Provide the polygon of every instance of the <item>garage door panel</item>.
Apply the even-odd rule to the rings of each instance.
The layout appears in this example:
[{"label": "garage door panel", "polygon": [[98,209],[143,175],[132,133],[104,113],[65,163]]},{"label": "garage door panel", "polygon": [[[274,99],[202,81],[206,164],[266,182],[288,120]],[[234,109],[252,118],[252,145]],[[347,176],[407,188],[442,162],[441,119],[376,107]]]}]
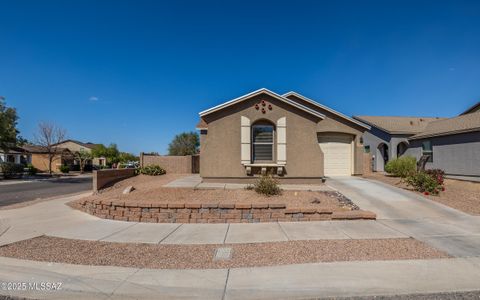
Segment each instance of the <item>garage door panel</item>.
[{"label": "garage door panel", "polygon": [[324,172],[325,176],[348,176],[352,174],[351,170],[352,160],[352,149],[351,145],[352,141],[352,137],[340,134],[332,134],[328,135],[319,135],[319,145],[321,149],[324,154]]}]

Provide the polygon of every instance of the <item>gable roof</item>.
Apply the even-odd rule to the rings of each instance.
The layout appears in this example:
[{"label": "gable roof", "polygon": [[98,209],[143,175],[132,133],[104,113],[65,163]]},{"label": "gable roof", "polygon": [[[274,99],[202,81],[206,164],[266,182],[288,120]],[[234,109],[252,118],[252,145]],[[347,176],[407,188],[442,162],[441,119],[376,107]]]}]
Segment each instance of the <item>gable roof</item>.
[{"label": "gable roof", "polygon": [[332,109],[313,100],[304,96],[293,91],[288,92],[282,95],[282,96],[287,98],[290,96],[294,96],[299,98],[317,107],[325,110],[331,113],[349,121],[367,129],[370,130],[371,128],[370,126],[358,120],[356,120],[339,112]]},{"label": "gable roof", "polygon": [[459,115],[463,115],[476,112],[480,111],[480,101],[478,102],[472,106],[462,113]]},{"label": "gable roof", "polygon": [[[20,147],[20,148],[24,149],[26,152],[33,153],[37,153],[41,154],[48,153],[47,147],[36,145],[27,144]],[[70,152],[67,148],[57,147],[56,147],[53,149],[56,154],[60,154],[64,152]]]},{"label": "gable roof", "polygon": [[470,113],[447,119],[440,120],[429,123],[423,132],[417,134],[409,139],[416,139],[432,137],[437,136],[442,136],[463,133],[467,132],[480,131],[480,111]]},{"label": "gable roof", "polygon": [[265,94],[290,105],[294,107],[317,117],[324,119],[325,115],[317,112],[290,99],[284,97],[269,90],[265,88],[262,88],[257,90],[234,99],[228,101],[203,111],[198,114],[202,117],[225,108],[241,102],[248,99],[261,94]]},{"label": "gable roof", "polygon": [[434,117],[411,117],[389,116],[354,116],[353,118],[357,119],[390,134],[416,134],[422,132],[430,122],[439,120],[442,118]]}]

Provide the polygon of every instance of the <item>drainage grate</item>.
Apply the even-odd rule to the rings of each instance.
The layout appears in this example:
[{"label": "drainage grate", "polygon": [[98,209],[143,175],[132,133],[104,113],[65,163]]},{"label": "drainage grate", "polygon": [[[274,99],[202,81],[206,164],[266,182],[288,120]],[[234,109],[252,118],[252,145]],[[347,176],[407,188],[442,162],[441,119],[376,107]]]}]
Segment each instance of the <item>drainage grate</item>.
[{"label": "drainage grate", "polygon": [[222,247],[224,248],[217,248],[215,251],[214,258],[212,259],[217,260],[230,260],[232,255],[232,248]]}]

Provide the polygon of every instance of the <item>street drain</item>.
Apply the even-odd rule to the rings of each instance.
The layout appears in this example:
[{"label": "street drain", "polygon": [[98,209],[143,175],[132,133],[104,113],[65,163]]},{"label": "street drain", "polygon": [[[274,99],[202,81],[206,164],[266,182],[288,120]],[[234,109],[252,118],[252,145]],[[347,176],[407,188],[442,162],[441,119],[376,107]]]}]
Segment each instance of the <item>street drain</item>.
[{"label": "street drain", "polygon": [[217,248],[215,251],[214,258],[212,259],[217,260],[230,260],[232,255],[232,248],[222,247],[224,248]]}]

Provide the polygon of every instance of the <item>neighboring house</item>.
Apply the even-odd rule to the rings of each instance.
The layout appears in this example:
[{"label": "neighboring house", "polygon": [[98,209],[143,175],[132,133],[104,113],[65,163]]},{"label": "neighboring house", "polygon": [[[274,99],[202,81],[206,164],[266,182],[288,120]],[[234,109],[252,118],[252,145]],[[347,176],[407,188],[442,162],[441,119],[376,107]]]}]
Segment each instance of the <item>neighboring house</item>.
[{"label": "neighboring house", "polygon": [[0,150],[0,163],[4,162],[8,162],[27,165],[27,164],[31,163],[31,155],[22,148],[20,147],[13,147],[7,152],[3,152],[5,151]]},{"label": "neighboring house", "polygon": [[371,127],[294,92],[280,95],[266,89],[260,89],[206,110],[199,113],[201,119],[197,127],[200,131],[200,174],[204,181],[237,181],[264,173],[274,174],[285,180],[301,182],[314,182],[326,176],[345,176],[363,174],[363,147],[360,136]]},{"label": "neighboring house", "polygon": [[[43,172],[48,172],[49,166],[49,156],[48,152],[45,147],[33,145],[25,145],[21,147],[21,148],[28,152],[31,161],[30,162],[33,166]],[[73,165],[73,155],[68,149],[64,148],[57,147],[55,150],[55,154],[52,161],[52,172],[59,172],[62,165]]]},{"label": "neighboring house", "polygon": [[[72,140],[70,139],[61,142],[55,145],[57,146],[68,149],[72,153],[78,152],[81,151],[91,152],[94,147],[98,145],[99,144],[89,143],[91,142],[84,143],[76,140]],[[102,166],[106,166],[106,159],[105,157],[102,157],[98,158],[93,158],[93,160],[86,163],[87,166],[96,165]],[[79,162],[75,160],[74,159],[74,164],[75,166],[79,166]]]},{"label": "neighboring house", "polygon": [[365,148],[365,152],[371,153],[372,157],[372,171],[384,171],[385,164],[391,159],[396,158],[404,154],[409,146],[409,138],[425,130],[430,122],[440,120],[440,118],[424,117],[410,117],[388,116],[354,116],[353,118],[372,126],[370,130],[364,133],[363,138],[363,144]]},{"label": "neighboring house", "polygon": [[449,175],[472,176],[480,176],[480,102],[475,105],[458,116],[429,123],[423,131],[415,135],[410,138],[410,146],[406,153],[417,157],[417,159],[423,155],[431,155],[426,165],[426,169],[442,169]]}]

